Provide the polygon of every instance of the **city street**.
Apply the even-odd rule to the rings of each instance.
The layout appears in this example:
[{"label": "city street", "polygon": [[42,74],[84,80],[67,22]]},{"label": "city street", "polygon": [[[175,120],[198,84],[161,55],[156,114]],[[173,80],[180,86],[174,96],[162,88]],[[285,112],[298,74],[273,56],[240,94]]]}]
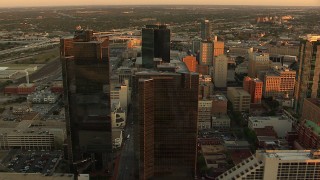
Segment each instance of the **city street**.
[{"label": "city street", "polygon": [[[127,122],[127,126],[126,126],[124,139],[127,139],[123,142],[123,146],[120,159],[120,162],[118,174],[118,180],[123,180],[134,179],[133,175],[134,169],[134,153],[133,127],[134,126],[130,123],[134,121],[132,121],[132,111],[129,111]],[[130,135],[130,136],[127,140],[128,135]]]}]

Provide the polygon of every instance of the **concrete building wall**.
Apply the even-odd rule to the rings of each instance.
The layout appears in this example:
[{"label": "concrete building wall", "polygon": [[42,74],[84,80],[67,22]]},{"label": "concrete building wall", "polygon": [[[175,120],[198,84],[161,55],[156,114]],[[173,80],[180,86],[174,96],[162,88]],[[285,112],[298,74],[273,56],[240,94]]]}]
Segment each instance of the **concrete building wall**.
[{"label": "concrete building wall", "polygon": [[224,55],[220,55],[214,59],[214,74],[213,72],[214,85],[217,87],[225,87],[227,86],[227,82],[228,64],[228,58]]}]

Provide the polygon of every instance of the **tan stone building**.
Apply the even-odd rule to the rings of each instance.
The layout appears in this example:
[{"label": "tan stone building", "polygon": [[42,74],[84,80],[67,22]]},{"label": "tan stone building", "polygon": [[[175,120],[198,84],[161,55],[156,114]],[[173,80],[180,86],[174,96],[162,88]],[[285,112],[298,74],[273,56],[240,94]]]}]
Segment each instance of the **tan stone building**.
[{"label": "tan stone building", "polygon": [[246,91],[242,88],[236,87],[228,87],[227,92],[227,97],[228,99],[231,103],[233,107],[233,111],[243,112],[245,111],[249,111],[250,109],[250,107],[251,95]]}]

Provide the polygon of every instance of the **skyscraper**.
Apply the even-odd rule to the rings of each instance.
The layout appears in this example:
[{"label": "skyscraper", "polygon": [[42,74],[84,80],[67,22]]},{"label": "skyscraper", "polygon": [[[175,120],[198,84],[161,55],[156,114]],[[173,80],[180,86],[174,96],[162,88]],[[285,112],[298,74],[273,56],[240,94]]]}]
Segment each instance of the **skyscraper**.
[{"label": "skyscraper", "polygon": [[108,38],[100,38],[94,35],[92,30],[83,30],[79,28],[75,32],[74,38],[68,39],[61,39],[60,43],[61,47],[60,54],[62,66],[64,88],[65,106],[67,127],[68,145],[68,150],[70,163],[74,165],[73,170],[80,170],[76,167],[78,162],[83,162],[94,171],[104,171],[110,168],[112,146],[111,133],[110,107],[109,58],[109,53]]},{"label": "skyscraper", "polygon": [[221,55],[217,57],[216,57],[214,61],[213,74],[213,80],[215,87],[224,88],[222,87],[227,87],[227,79],[228,61],[228,57],[225,56],[225,55]]},{"label": "skyscraper", "polygon": [[199,64],[202,65],[207,65],[212,66],[213,60],[213,45],[211,41],[202,41],[200,45],[200,57]]},{"label": "skyscraper", "polygon": [[152,68],[154,65],[154,61],[153,63],[154,58],[160,58],[165,62],[170,62],[170,29],[168,29],[166,25],[146,25],[146,27],[142,29],[142,63],[143,67],[148,68]]},{"label": "skyscraper", "polygon": [[211,40],[211,25],[209,21],[210,20],[205,20],[201,21],[201,36],[202,40]]},{"label": "skyscraper", "polygon": [[136,153],[139,164],[139,171],[140,179],[160,178],[161,179],[170,179],[192,178],[195,172],[196,158],[197,121],[198,109],[198,86],[199,78],[197,74],[191,73],[160,72],[154,71],[144,71],[136,73],[134,90],[137,95],[137,120],[137,129],[138,134],[135,134]]},{"label": "skyscraper", "polygon": [[300,45],[299,54],[299,62],[300,64],[298,74],[297,82],[295,90],[295,107],[296,111],[300,114],[302,110],[303,102],[304,98],[320,98],[320,82],[319,84],[320,76],[320,35],[308,35],[306,40],[301,41]]}]

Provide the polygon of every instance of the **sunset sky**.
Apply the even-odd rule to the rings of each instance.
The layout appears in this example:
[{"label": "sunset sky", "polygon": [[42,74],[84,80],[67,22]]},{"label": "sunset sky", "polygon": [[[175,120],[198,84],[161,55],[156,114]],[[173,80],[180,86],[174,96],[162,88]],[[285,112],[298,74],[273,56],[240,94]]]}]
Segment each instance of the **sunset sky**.
[{"label": "sunset sky", "polygon": [[320,6],[320,0],[201,0],[197,1],[191,0],[173,0],[175,1],[169,0],[1,0],[0,7],[8,7],[31,6],[49,6],[72,5],[146,5],[169,4],[178,4],[207,5],[276,5],[287,6],[285,5],[292,6]]}]

